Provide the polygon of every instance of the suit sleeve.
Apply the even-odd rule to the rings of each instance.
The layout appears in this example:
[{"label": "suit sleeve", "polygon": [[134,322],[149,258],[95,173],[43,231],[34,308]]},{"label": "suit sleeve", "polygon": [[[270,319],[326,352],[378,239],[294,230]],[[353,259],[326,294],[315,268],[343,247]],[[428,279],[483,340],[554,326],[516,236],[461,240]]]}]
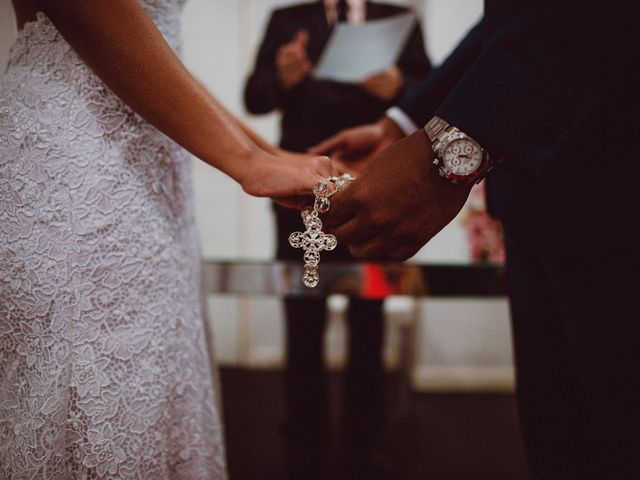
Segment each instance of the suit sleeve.
[{"label": "suit sleeve", "polygon": [[277,73],[275,63],[277,51],[284,42],[280,37],[278,28],[279,22],[279,12],[274,12],[270,19],[263,39],[257,54],[254,68],[245,85],[244,94],[244,101],[246,109],[251,113],[256,114],[266,114],[279,107],[279,87],[277,81]]},{"label": "suit sleeve", "polygon": [[480,53],[482,46],[481,24],[479,23],[469,31],[463,39],[445,61],[438,67],[433,70],[411,89],[409,89],[398,105],[413,121],[417,125],[425,125],[444,100]]},{"label": "suit sleeve", "polygon": [[[558,146],[569,142],[587,121],[593,122],[593,115],[615,88],[622,88],[623,79],[638,65],[638,30],[633,24],[638,18],[638,2],[616,2],[615,6],[604,1],[576,2],[531,2],[491,30],[485,31],[482,50],[437,109],[435,113],[480,142],[492,156],[533,172],[541,172],[554,156]],[[616,119],[601,119],[608,123]]]}]

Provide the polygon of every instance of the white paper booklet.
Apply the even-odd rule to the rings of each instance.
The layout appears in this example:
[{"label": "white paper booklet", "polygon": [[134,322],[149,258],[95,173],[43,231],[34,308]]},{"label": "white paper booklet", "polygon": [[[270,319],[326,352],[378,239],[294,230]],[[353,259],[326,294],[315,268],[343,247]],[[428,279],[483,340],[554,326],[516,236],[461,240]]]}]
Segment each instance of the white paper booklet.
[{"label": "white paper booklet", "polygon": [[338,24],[334,30],[313,72],[314,79],[332,80],[350,83],[360,82],[370,75],[382,71],[396,62],[416,22],[414,14],[408,13],[384,19],[369,21],[360,25]]}]

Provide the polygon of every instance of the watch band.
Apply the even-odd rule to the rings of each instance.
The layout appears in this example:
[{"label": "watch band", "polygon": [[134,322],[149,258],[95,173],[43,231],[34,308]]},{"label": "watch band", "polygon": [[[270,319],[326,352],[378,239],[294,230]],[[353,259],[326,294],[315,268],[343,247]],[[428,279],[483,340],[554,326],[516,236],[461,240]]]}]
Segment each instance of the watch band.
[{"label": "watch band", "polygon": [[[439,174],[453,183],[464,183],[471,184],[480,182],[492,168],[492,164],[486,151],[471,138],[463,133],[457,128],[451,125],[445,120],[435,115],[425,126],[424,129],[431,143],[432,149],[436,157],[433,162],[438,168]],[[483,153],[483,160],[479,168],[469,175],[457,175],[452,172],[444,165],[442,156],[444,155],[443,150],[449,142],[461,137],[466,138],[476,143]]]},{"label": "watch band", "polygon": [[440,134],[447,129],[450,125],[443,119],[434,115],[424,128],[431,142],[435,142]]},{"label": "watch band", "polygon": [[428,136],[432,144],[432,148],[435,153],[439,155],[440,148],[448,134],[453,131],[457,131],[456,127],[452,127],[447,121],[439,117],[435,116],[425,125],[424,129]]}]

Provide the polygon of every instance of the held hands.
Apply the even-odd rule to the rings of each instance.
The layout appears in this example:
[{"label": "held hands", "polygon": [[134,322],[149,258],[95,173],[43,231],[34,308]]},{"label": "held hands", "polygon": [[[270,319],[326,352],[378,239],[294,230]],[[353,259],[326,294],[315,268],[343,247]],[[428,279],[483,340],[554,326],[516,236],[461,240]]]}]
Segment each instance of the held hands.
[{"label": "held hands", "polygon": [[378,122],[344,130],[310,149],[308,153],[316,155],[330,155],[339,167],[357,177],[366,167],[369,160],[392,144],[404,137],[404,133],[392,120],[385,116]]},{"label": "held hands", "polygon": [[327,156],[312,156],[281,151],[277,155],[260,149],[255,149],[243,176],[239,181],[244,191],[251,195],[259,197],[270,197],[276,202],[288,207],[301,209],[311,203],[313,188],[318,181],[341,173]]},{"label": "held hands", "polygon": [[361,84],[362,88],[370,94],[382,100],[387,101],[393,100],[398,95],[404,84],[404,78],[402,73],[396,66],[392,66],[379,73],[373,75],[365,79]]},{"label": "held hands", "polygon": [[298,30],[290,42],[280,47],[276,55],[276,65],[279,81],[283,89],[287,90],[292,88],[303,80],[309,74],[312,69],[312,65],[305,50],[309,40],[309,35],[307,31],[303,30]]},{"label": "held hands", "polygon": [[351,254],[360,259],[390,259],[401,261],[413,256],[419,249],[454,218],[463,206],[471,188],[466,185],[455,185],[440,177],[433,163],[433,155],[428,138],[422,129],[391,146],[372,160],[367,168],[348,188],[334,196],[331,209],[326,215],[324,223],[341,241],[348,244]]}]

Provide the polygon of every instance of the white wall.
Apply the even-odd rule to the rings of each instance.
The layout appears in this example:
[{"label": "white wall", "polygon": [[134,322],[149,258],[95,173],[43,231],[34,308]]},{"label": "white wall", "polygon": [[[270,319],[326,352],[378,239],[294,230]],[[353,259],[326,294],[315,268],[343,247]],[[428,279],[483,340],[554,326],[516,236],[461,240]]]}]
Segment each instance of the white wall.
[{"label": "white wall", "polygon": [[[469,300],[462,302],[440,301],[421,301],[416,309],[419,315],[416,340],[417,360],[414,376],[416,385],[422,388],[502,387],[511,383],[510,349],[507,308],[505,301],[486,301]],[[258,118],[245,115],[241,102],[241,90],[270,11],[273,7],[295,2],[279,0],[188,0],[183,17],[185,62],[228,107],[271,141],[277,140],[277,114]],[[212,258],[271,258],[273,251],[273,221],[268,201],[248,197],[231,181],[212,169],[194,160],[194,176],[203,254]],[[280,305],[276,299],[238,300],[227,299],[211,299],[211,304],[217,356],[224,363],[251,365],[272,365],[280,363],[282,356],[282,326]],[[423,23],[429,55],[434,62],[439,63],[469,27],[481,14],[482,0],[415,0],[393,2],[411,5],[425,16]],[[463,231],[458,221],[454,221],[415,257],[419,261],[464,262],[469,257]],[[15,33],[10,0],[0,0],[0,67],[3,71],[8,49]],[[335,320],[328,335],[328,351],[333,362],[338,364],[343,356],[343,332],[339,314],[344,305],[343,298],[333,299]],[[397,331],[392,329],[389,339],[388,358],[396,358]]]}]

